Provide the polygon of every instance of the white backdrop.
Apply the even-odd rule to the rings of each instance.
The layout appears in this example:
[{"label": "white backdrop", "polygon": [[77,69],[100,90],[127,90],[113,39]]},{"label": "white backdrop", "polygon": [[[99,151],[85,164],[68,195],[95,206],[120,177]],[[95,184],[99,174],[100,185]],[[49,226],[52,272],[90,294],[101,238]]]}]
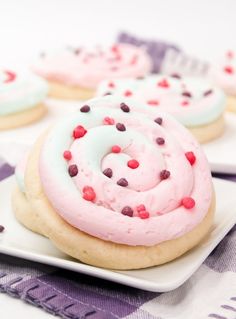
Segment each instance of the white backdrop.
[{"label": "white backdrop", "polygon": [[230,0],[100,0],[0,0],[0,65],[30,63],[32,55],[45,49],[57,47],[70,44],[74,45],[108,43],[112,42],[119,30],[126,30],[146,37],[174,41],[191,54],[204,58],[213,59],[222,54],[223,51],[229,48],[236,48],[236,0]]}]

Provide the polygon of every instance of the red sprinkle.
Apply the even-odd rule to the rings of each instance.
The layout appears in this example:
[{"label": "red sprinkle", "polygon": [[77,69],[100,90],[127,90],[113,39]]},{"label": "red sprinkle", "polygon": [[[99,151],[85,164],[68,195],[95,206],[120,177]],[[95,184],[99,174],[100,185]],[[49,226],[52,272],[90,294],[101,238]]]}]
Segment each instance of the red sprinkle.
[{"label": "red sprinkle", "polygon": [[108,85],[109,88],[115,88],[115,84],[113,82],[109,82]]},{"label": "red sprinkle", "polygon": [[234,72],[234,71],[233,67],[229,66],[225,66],[224,69],[225,72],[229,74],[233,74]]},{"label": "red sprinkle", "polygon": [[121,213],[124,215],[131,217],[133,216],[133,209],[130,207],[129,206],[125,206],[122,210]]},{"label": "red sprinkle", "polygon": [[146,208],[144,204],[140,204],[140,205],[136,207],[137,212],[146,211]]},{"label": "red sprinkle", "polygon": [[148,99],[147,104],[154,106],[155,106],[159,105],[159,101],[155,100],[149,100]]},{"label": "red sprinkle", "polygon": [[73,177],[77,175],[78,173],[78,168],[76,164],[72,164],[74,165],[70,165],[68,168],[68,172],[71,177]]},{"label": "red sprinkle", "polygon": [[83,137],[87,132],[87,130],[82,126],[80,125],[76,127],[73,132],[73,136],[75,139]]},{"label": "red sprinkle", "polygon": [[113,153],[120,153],[121,151],[121,147],[117,145],[112,146],[112,150],[111,148],[112,152]]},{"label": "red sprinkle", "polygon": [[138,168],[139,166],[139,162],[137,160],[133,159],[131,160],[129,160],[127,164],[129,168],[134,169]]},{"label": "red sprinkle", "polygon": [[195,154],[194,153],[190,151],[191,152],[186,152],[185,155],[190,164],[193,165],[195,163],[196,159]]},{"label": "red sprinkle", "polygon": [[124,92],[124,96],[128,97],[132,95],[133,94],[130,90],[127,90]]},{"label": "red sprinkle", "polygon": [[105,117],[103,120],[103,124],[106,125],[114,125],[115,121],[114,119],[109,117]]},{"label": "red sprinkle", "polygon": [[141,219],[146,219],[150,217],[149,211],[148,213],[146,210],[143,210],[138,213],[138,214]]},{"label": "red sprinkle", "polygon": [[89,186],[85,186],[83,189],[83,198],[88,201],[94,201],[96,197],[96,194],[93,188]]},{"label": "red sprinkle", "polygon": [[72,155],[70,151],[69,150],[65,150],[67,151],[64,151],[63,156],[66,160],[71,160],[72,159]]},{"label": "red sprinkle", "polygon": [[189,101],[185,100],[181,102],[181,105],[184,106],[188,106],[189,105]]},{"label": "red sprinkle", "polygon": [[165,88],[169,88],[170,86],[169,82],[165,79],[161,80],[160,83],[159,81],[157,85],[160,87]]},{"label": "red sprinkle", "polygon": [[182,203],[183,206],[187,209],[191,209],[195,206],[195,202],[193,198],[189,197],[184,197],[186,198],[183,198],[181,203]]}]

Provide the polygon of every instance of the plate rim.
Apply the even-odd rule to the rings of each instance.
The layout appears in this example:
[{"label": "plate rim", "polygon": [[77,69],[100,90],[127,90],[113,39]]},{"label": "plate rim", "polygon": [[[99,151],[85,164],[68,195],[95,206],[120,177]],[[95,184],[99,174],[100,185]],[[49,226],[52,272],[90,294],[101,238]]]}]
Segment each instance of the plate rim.
[{"label": "plate rim", "polygon": [[[117,270],[112,270],[93,266],[74,261],[71,256],[71,260],[69,260],[54,256],[50,256],[39,252],[39,253],[21,249],[22,248],[12,247],[8,245],[4,245],[0,240],[0,253],[40,263],[43,263],[48,265],[81,273],[91,276],[100,278],[105,280],[109,280],[117,283],[152,292],[167,292],[176,289],[189,279],[202,264],[212,251],[225,236],[234,225],[236,221],[236,216],[234,222],[231,217],[232,222],[227,222],[217,239],[215,238],[208,248],[203,254],[196,265],[182,277],[168,283],[157,283],[146,279],[134,277]],[[236,188],[236,184],[235,182],[214,177],[212,181],[217,180],[218,183],[225,183],[230,184]],[[0,182],[1,186],[5,181],[8,182],[15,177],[11,176]],[[4,234],[0,234],[0,239],[4,235]],[[129,279],[127,284],[127,278]]]}]

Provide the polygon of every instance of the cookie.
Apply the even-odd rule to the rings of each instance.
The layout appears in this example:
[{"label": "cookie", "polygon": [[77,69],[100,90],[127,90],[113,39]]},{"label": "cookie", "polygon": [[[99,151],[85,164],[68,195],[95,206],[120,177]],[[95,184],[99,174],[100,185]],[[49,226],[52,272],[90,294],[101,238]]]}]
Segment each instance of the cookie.
[{"label": "cookie", "polygon": [[58,52],[54,54],[43,55],[39,61],[32,67],[35,73],[36,73],[48,80],[50,87],[50,96],[55,98],[68,99],[85,99],[93,97],[99,83],[103,80],[111,78],[121,78],[143,76],[149,73],[151,69],[151,60],[144,50],[128,44],[118,44],[106,49],[98,48],[91,50],[82,48],[73,50],[69,49]]},{"label": "cookie", "polygon": [[[26,166],[23,190],[32,212],[26,217],[20,214],[21,221],[32,229],[37,225],[39,232],[45,235],[62,251],[83,262],[96,266],[114,269],[137,269],[154,266],[173,260],[198,244],[209,232],[212,224],[215,207],[215,199],[209,166],[200,146],[188,131],[168,114],[158,112],[155,120],[149,115],[136,112],[134,107],[127,108],[122,99],[108,96],[88,101],[77,113],[61,120],[38,140],[30,154]],[[14,194],[13,201],[19,202]]]},{"label": "cookie", "polygon": [[[222,90],[212,86],[211,82],[198,78],[192,78],[188,77],[184,78],[177,75],[171,77],[160,75],[153,75],[142,78],[134,79],[128,79],[104,81],[99,87],[97,91],[98,96],[109,94],[122,97],[127,104],[136,106],[136,110],[140,112],[147,113],[152,109],[155,117],[155,112],[164,111],[171,114],[191,131],[200,143],[206,143],[220,136],[224,131],[224,112],[226,103],[226,99]],[[140,103],[131,102],[134,100]]]},{"label": "cookie", "polygon": [[37,76],[32,74],[28,74],[18,73],[7,70],[2,70],[0,73],[0,130],[5,130],[19,127],[27,125],[39,120],[46,114],[46,108],[44,104],[45,99],[48,91],[48,87],[45,81]]}]

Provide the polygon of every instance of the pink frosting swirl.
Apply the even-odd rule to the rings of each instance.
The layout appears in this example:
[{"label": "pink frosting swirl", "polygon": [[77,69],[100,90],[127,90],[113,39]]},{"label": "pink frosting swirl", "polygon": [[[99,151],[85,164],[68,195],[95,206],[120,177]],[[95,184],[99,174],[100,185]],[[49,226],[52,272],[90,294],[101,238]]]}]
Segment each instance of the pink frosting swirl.
[{"label": "pink frosting swirl", "polygon": [[122,99],[107,96],[89,101],[78,113],[63,120],[50,130],[41,152],[39,171],[44,190],[49,200],[58,213],[69,223],[75,227],[93,236],[121,244],[149,246],[178,237],[191,230],[202,221],[208,210],[212,199],[212,185],[209,167],[201,148],[189,132],[171,117],[165,113],[155,112],[155,121],[152,112],[148,115],[134,112],[132,107],[122,103]]},{"label": "pink frosting swirl", "polygon": [[35,72],[49,80],[60,82],[72,86],[80,86],[86,88],[96,88],[102,80],[112,78],[135,77],[143,76],[150,72],[152,66],[150,58],[144,50],[128,44],[117,44],[105,50],[98,48],[91,51],[84,49],[72,51],[73,50],[66,50],[53,55],[47,55],[42,57],[40,61],[32,67]]}]

